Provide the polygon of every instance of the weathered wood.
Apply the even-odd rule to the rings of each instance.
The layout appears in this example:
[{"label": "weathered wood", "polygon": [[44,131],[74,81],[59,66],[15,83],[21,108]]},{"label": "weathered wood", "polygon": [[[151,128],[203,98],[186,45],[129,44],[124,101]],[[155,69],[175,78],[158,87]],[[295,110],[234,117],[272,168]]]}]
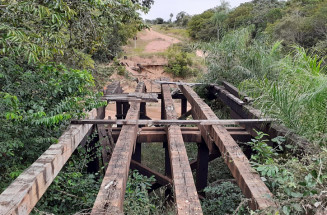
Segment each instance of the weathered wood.
[{"label": "weathered wood", "polygon": [[[58,143],[52,145],[27,169],[15,180],[14,180],[0,196],[0,214],[18,214],[22,215],[29,214],[50,185],[69,158],[82,141],[86,139],[87,135],[92,128],[92,125],[72,125],[60,136]],[[96,118],[97,109],[94,109],[88,113],[88,117],[92,119]]]},{"label": "weathered wood", "polygon": [[[99,138],[99,142],[100,142],[102,149],[101,151],[102,155],[102,162],[104,166],[104,174],[106,170],[110,159],[111,149],[112,151],[112,145],[110,142],[110,134],[108,134],[108,132],[105,126],[107,126],[105,125],[97,125]],[[110,125],[106,125],[108,126],[110,126]]]},{"label": "weathered wood", "polygon": [[154,179],[155,177],[157,183],[158,183],[162,186],[164,186],[169,184],[173,184],[173,182],[170,178],[159,173],[136,161],[132,160],[131,163],[130,167],[133,171],[135,169],[139,171],[139,173],[145,176],[149,177],[154,176]]},{"label": "weathered wood", "polygon": [[[186,99],[184,95],[180,93],[176,93],[172,95],[172,98],[175,99]],[[162,95],[160,91],[160,93],[156,92],[157,96],[158,94],[158,99],[162,99]]]},{"label": "weathered wood", "polygon": [[[104,178],[101,185],[100,190],[98,194],[92,210],[91,214],[113,214],[122,213],[123,208],[123,204],[129,168],[134,146],[136,142],[138,127],[137,125],[124,125],[121,129],[121,133],[117,141]],[[136,120],[139,118],[140,108],[140,103],[136,103],[132,102],[126,117],[126,119],[131,120]],[[145,88],[144,83],[139,83],[136,89],[136,92],[143,92]]]},{"label": "weathered wood", "polygon": [[205,143],[201,143],[199,144],[198,145],[197,163],[196,174],[196,187],[198,191],[203,190],[207,185],[208,173],[209,155],[209,151],[207,146]]},{"label": "weathered wood", "polygon": [[[162,127],[143,127],[143,129],[142,127],[138,133],[137,142],[138,143],[146,143],[163,142],[167,142],[167,137],[165,129]],[[200,131],[196,128],[192,129],[187,129],[187,127],[183,127],[182,129],[182,133],[184,142],[192,142],[197,143],[201,142],[201,135]],[[118,128],[113,128],[113,131],[112,136],[115,141],[117,140],[120,133],[120,129]]]},{"label": "weathered wood", "polygon": [[[272,207],[276,206],[272,198],[272,194],[261,179],[258,173],[254,172],[256,171],[251,168],[249,161],[235,141],[228,132],[224,126],[220,125],[213,125],[207,126],[204,130],[210,135],[211,139],[213,139],[215,144],[219,149],[223,157],[233,176],[237,181],[237,183],[245,196],[252,199],[250,205],[252,209],[263,209],[268,207]],[[194,110],[194,118],[199,119],[214,119],[218,120],[218,118],[210,108],[190,87],[181,84],[180,88],[184,95],[187,97],[188,101],[192,106],[192,110]],[[202,125],[199,125],[200,129],[206,127]]]},{"label": "weathered wood", "polygon": [[192,114],[192,110],[190,110],[180,116],[178,119],[179,120],[184,120],[189,116]]},{"label": "weathered wood", "polygon": [[128,93],[130,94],[111,94],[113,95],[108,94],[106,95],[101,98],[109,101],[113,101],[130,102],[135,101],[135,102],[139,101],[140,102],[158,102],[158,95],[154,93],[141,93],[137,94],[133,93]]},{"label": "weathered wood", "polygon": [[[222,155],[218,152],[214,154],[209,154],[208,159],[209,163],[210,162],[221,156]],[[190,164],[191,170],[195,170],[197,168],[198,162],[197,160],[194,160],[190,162]]]},{"label": "weathered wood", "polygon": [[187,111],[187,99],[181,99],[181,116],[183,116]]},{"label": "weathered wood", "polygon": [[142,143],[140,142],[136,142],[134,150],[134,153],[132,155],[132,159],[137,162],[141,163],[141,151]]},{"label": "weathered wood", "polygon": [[134,124],[143,125],[173,125],[171,124],[178,125],[228,125],[249,124],[260,124],[264,122],[268,123],[274,120],[272,119],[239,119],[217,120],[176,120],[123,120],[96,120],[98,119],[91,120],[85,119],[83,120],[72,120],[71,123],[74,124],[107,124],[128,125],[136,125]]},{"label": "weathered wood", "polygon": [[[91,173],[95,173],[99,171],[100,167],[100,160],[98,156],[96,156],[98,149],[97,143],[103,141],[105,141],[105,138],[101,137],[100,136],[98,132],[89,143],[86,147],[88,153],[93,159],[90,160],[87,164],[87,172]],[[107,90],[105,91],[106,95],[110,95],[118,93],[122,91],[121,87],[119,82],[114,82],[107,86]],[[97,109],[97,115],[96,119],[104,119],[107,105],[104,106]],[[105,156],[105,147],[103,147],[102,150],[102,155]],[[105,167],[108,163],[104,163]],[[109,158],[105,158],[103,159],[107,159]],[[107,140],[109,140],[108,137]],[[109,103],[108,101],[107,104]],[[99,129],[99,124],[98,127]],[[100,128],[101,130],[101,125]]]},{"label": "weathered wood", "polygon": [[244,102],[248,103],[252,101],[253,101],[253,99],[237,89],[236,87],[229,83],[225,81],[222,82],[224,87],[225,87],[225,89],[238,98],[243,100]]},{"label": "weathered wood", "polygon": [[[168,145],[168,149],[170,157],[171,171],[174,184],[175,201],[177,206],[177,213],[181,215],[182,214],[202,214],[202,210],[198,196],[195,186],[191,169],[189,163],[186,151],[184,144],[180,127],[177,125],[171,125],[167,127]],[[173,100],[171,96],[169,86],[164,84],[162,87],[163,98],[162,102],[164,103],[165,111],[165,118],[169,120],[177,120],[177,115],[173,104]]]},{"label": "weathered wood", "polygon": [[[267,123],[263,122],[264,123],[252,124],[247,124],[241,123],[241,126],[245,127],[247,131],[251,133],[254,137],[256,134],[253,129],[259,130],[269,134],[270,138],[273,138],[277,136],[286,136],[286,143],[293,144],[299,146],[304,149],[311,144],[306,139],[301,137],[288,129],[284,126],[276,124]],[[229,106],[232,111],[238,116],[243,119],[260,119],[263,117],[263,113],[259,110],[254,108],[250,105],[240,105],[226,96],[226,90],[220,87],[214,86],[210,86],[208,89],[210,93],[214,95],[219,99],[226,105]]]},{"label": "weathered wood", "polygon": [[184,85],[190,86],[201,85],[206,85],[202,83],[192,83],[180,82],[164,81],[155,81],[155,83],[162,84],[174,84],[179,86]]}]

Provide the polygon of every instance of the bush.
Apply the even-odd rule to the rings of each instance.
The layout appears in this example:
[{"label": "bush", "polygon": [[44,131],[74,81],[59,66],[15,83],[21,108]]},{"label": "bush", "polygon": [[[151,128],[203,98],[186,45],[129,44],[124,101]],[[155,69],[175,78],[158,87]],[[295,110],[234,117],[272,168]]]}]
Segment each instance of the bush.
[{"label": "bush", "polygon": [[172,74],[176,77],[182,77],[184,78],[189,76],[193,76],[195,73],[194,69],[191,68],[192,64],[193,66],[193,61],[191,57],[186,52],[182,51],[181,52],[181,48],[177,46],[174,46],[168,49],[168,66],[165,67],[165,72]]},{"label": "bush", "polygon": [[133,215],[134,214],[153,214],[156,208],[154,204],[152,204],[149,196],[148,191],[151,187],[151,183],[156,181],[155,180],[153,176],[149,178],[145,176],[139,175],[138,171],[134,171],[132,172],[131,172],[127,182],[125,197],[124,206],[124,213]]},{"label": "bush", "polygon": [[220,184],[213,186],[209,186],[204,189],[205,194],[207,198],[203,200],[201,204],[202,205],[203,213],[209,215],[213,214],[218,215],[222,215],[229,214],[233,213],[236,208],[238,207],[241,202],[242,198],[244,198],[240,189],[238,186],[230,182],[224,182]]}]

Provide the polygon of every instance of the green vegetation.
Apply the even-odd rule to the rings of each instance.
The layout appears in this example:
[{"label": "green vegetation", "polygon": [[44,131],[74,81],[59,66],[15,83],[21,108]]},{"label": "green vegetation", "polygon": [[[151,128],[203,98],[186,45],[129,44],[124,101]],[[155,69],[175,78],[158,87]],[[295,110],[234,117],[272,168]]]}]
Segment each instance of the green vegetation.
[{"label": "green vegetation", "polygon": [[[109,78],[115,68],[106,68],[99,64],[110,61],[120,53],[122,45],[126,44],[127,40],[145,26],[139,16],[138,10],[146,11],[153,1],[149,0],[139,1],[125,1],[120,0],[108,1],[97,0],[75,1],[71,0],[53,1],[21,0],[23,1],[2,0],[0,10],[0,139],[0,193],[4,190],[18,175],[41,155],[51,144],[55,143],[72,118],[80,118],[84,116],[85,111],[104,105],[98,98],[101,94],[96,92],[103,88],[103,80]],[[83,149],[79,149],[56,179],[37,207],[42,210],[58,214],[73,213],[92,206],[101,181],[98,174],[86,173],[87,159],[95,159],[92,157],[85,159]]]},{"label": "green vegetation", "polygon": [[[310,144],[304,147],[298,144],[286,144],[283,137],[272,138],[261,132],[250,143],[240,143],[252,148],[251,164],[260,175],[274,195],[278,208],[261,211],[249,211],[246,200],[236,185],[227,181],[233,177],[221,157],[210,163],[208,180],[209,186],[203,190],[207,198],[201,202],[205,214],[322,214],[326,206],[327,170],[327,62],[327,0],[253,0],[233,9],[225,2],[198,15],[191,16],[182,11],[176,15],[176,21],[162,19],[146,20],[156,30],[190,43],[187,34],[193,40],[191,44],[173,45],[167,52],[156,54],[168,58],[168,65],[164,71],[178,77],[199,76],[200,81],[207,83],[231,82],[254,99],[253,105],[262,111],[264,116],[275,118],[277,124],[281,124],[308,140]],[[106,1],[98,0],[72,1],[1,0],[0,12],[0,192],[51,145],[55,143],[72,118],[82,118],[85,111],[103,105],[97,92],[114,71],[123,76],[128,77],[127,73],[117,60],[121,51],[121,46],[127,44],[129,39],[145,26],[139,16],[138,10],[147,12],[154,0],[122,0]],[[100,156],[101,147],[96,143],[97,150],[92,154],[93,148],[89,145],[77,149],[36,207],[35,214],[49,213],[68,214],[89,210],[95,200],[104,172],[91,173],[87,171],[88,163]],[[126,214],[175,214],[174,205],[166,200],[165,188],[149,193],[150,184],[154,182],[153,177],[147,178],[136,172],[130,172],[126,191],[124,209]],[[163,174],[164,151],[161,143],[144,149],[144,156],[157,156],[153,163],[143,163]],[[211,102],[212,107],[216,107],[218,117],[227,118],[228,109],[223,109],[219,102]],[[196,145],[188,144],[187,151],[190,159],[196,159]],[[138,43],[133,53],[142,56],[146,43]],[[204,52],[203,59],[195,56],[196,49]],[[209,70],[204,75],[200,72],[204,62]],[[99,64],[112,62],[109,67]]]},{"label": "green vegetation", "polygon": [[[259,214],[312,214],[321,212],[325,206],[324,191],[327,187],[326,164],[326,148],[327,138],[326,134],[327,84],[326,52],[325,44],[327,32],[326,27],[327,17],[325,16],[327,7],[327,1],[306,1],[296,0],[285,2],[256,0],[242,5],[232,10],[226,8],[221,16],[213,15],[222,9],[223,5],[205,12],[200,16],[193,16],[189,23],[188,28],[191,37],[196,40],[196,47],[208,53],[206,60],[208,68],[208,73],[201,77],[202,81],[208,83],[227,81],[232,83],[255,99],[253,105],[262,111],[265,116],[277,119],[276,123],[284,125],[296,133],[304,137],[311,143],[307,146],[285,144],[283,138],[279,137],[271,140],[275,147],[270,146],[264,138],[270,138],[262,133],[258,133],[258,137],[248,144],[255,153],[251,157],[252,165],[260,174],[274,195],[279,207],[277,211],[258,211]],[[215,17],[217,20],[216,26],[220,26],[219,35],[215,35],[213,30],[211,35],[203,37],[198,29],[204,28],[213,29]],[[195,29],[193,23],[201,23]],[[204,16],[211,13],[213,16]]]},{"label": "green vegetation", "polygon": [[193,63],[191,58],[188,54],[187,52],[180,50],[182,49],[178,46],[173,46],[168,49],[168,64],[165,68],[165,72],[170,73],[177,77],[182,77],[191,76],[195,74],[195,72],[192,66]]}]

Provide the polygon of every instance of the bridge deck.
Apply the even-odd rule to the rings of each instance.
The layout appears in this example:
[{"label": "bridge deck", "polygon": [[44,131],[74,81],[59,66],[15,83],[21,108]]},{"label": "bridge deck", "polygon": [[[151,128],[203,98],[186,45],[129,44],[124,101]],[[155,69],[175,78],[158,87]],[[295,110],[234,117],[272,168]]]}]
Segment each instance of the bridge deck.
[{"label": "bridge deck", "polygon": [[[231,114],[236,120],[219,120],[209,106],[185,83],[177,83],[182,93],[175,91],[171,94],[170,83],[164,80],[161,84],[161,92],[147,94],[144,83],[139,83],[134,94],[124,94],[119,82],[111,84],[107,89],[103,98],[116,102],[117,120],[104,120],[106,106],[90,112],[87,120],[74,121],[80,124],[71,125],[59,139],[59,143],[53,145],[36,161],[17,178],[0,196],[0,214],[26,214],[30,213],[64,165],[78,146],[83,146],[87,136],[91,134],[94,129],[92,124],[117,124],[117,127],[107,128],[103,125],[99,127],[101,145],[115,145],[113,150],[102,150],[102,159],[99,159],[107,169],[91,214],[122,214],[125,190],[129,169],[137,169],[139,173],[148,176],[154,175],[157,181],[152,186],[151,191],[171,183],[174,189],[177,214],[202,214],[198,193],[207,185],[208,163],[212,160],[222,155],[244,195],[252,200],[250,205],[252,209],[262,209],[275,206],[271,193],[259,176],[251,167],[249,161],[235,141],[247,142],[253,136],[252,127],[266,131],[270,127],[269,121],[260,118],[257,111],[248,104],[251,99],[237,92],[233,86],[225,83],[222,87],[211,85],[209,91],[223,101],[226,105],[231,107]],[[165,175],[155,171],[144,165],[141,161],[141,144],[149,144],[153,142],[162,142],[165,148]],[[152,120],[147,116],[146,102],[155,102],[158,97],[162,102],[162,120]],[[198,144],[198,155],[196,160],[189,162],[185,147],[185,142]],[[181,116],[177,116],[174,106],[173,99],[181,99]],[[224,123],[239,124],[243,127],[224,127]],[[179,127],[183,124],[189,124],[197,127]],[[196,170],[196,181],[194,182],[192,170]],[[192,105],[191,110],[187,111],[187,101]],[[152,123],[160,127],[143,127]],[[191,113],[194,120],[185,120]],[[130,125],[125,122],[132,122]]]}]

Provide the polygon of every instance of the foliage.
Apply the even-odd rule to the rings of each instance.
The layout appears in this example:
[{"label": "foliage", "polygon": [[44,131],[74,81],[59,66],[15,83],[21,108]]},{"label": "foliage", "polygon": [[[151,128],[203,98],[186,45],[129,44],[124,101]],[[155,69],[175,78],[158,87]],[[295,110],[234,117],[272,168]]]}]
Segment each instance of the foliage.
[{"label": "foliage", "polygon": [[90,155],[89,147],[78,147],[77,152],[72,156],[64,167],[60,172],[36,206],[35,214],[39,214],[40,211],[49,213],[50,212],[54,214],[75,214],[76,212],[87,211],[92,208],[102,181],[98,179],[98,173],[96,174],[86,172],[87,164],[94,159],[94,155]]},{"label": "foliage", "polygon": [[[50,144],[55,143],[57,138],[66,124],[67,120],[84,116],[84,110],[89,110],[94,107],[98,107],[104,103],[95,99],[99,96],[91,91],[94,86],[93,76],[88,72],[84,70],[67,69],[64,65],[46,64],[25,70],[7,58],[1,58],[0,72],[3,76],[0,86],[4,93],[1,93],[0,105],[1,137],[0,150],[1,158],[1,190],[18,174],[11,174],[14,172],[20,171],[36,159]],[[14,177],[9,177],[9,175],[14,175]]]},{"label": "foliage", "polygon": [[[266,140],[267,136],[261,133],[250,144],[255,153],[252,157],[252,164],[272,191],[279,206],[278,213],[287,214],[313,214],[321,210],[326,204],[326,196],[324,192],[327,186],[325,171],[326,160],[321,158],[326,157],[326,111],[327,107],[326,88],[327,84],[326,69],[323,65],[323,61],[319,56],[310,54],[303,48],[295,46],[289,54],[284,55],[281,42],[272,43],[264,37],[252,39],[252,28],[240,29],[227,33],[219,43],[200,43],[200,47],[209,54],[206,60],[210,72],[203,77],[205,82],[218,82],[226,80],[240,86],[242,90],[255,99],[253,104],[267,116],[277,119],[282,124],[308,139],[312,143],[299,153],[298,145],[284,145],[280,139],[274,139],[275,143],[274,147],[270,146]],[[258,212],[265,214],[274,213],[268,210]]]},{"label": "foliage", "polygon": [[153,214],[153,213],[156,209],[155,205],[151,203],[150,197],[149,196],[148,191],[151,187],[151,183],[155,181],[154,176],[153,176],[149,178],[145,176],[139,175],[138,171],[135,171],[131,172],[127,182],[125,197],[124,206],[124,213],[127,214]]},{"label": "foliage", "polygon": [[198,40],[202,40],[206,41],[210,40],[211,37],[212,39],[212,35],[216,36],[216,30],[212,22],[212,18],[214,14],[214,11],[215,10],[211,9],[206,11],[201,14],[193,16],[188,23],[187,29],[189,34],[192,39]]},{"label": "foliage", "polygon": [[267,33],[271,34],[276,39],[284,41],[285,45],[292,45],[295,43],[307,48],[315,46],[319,41],[323,41],[327,33],[327,1],[303,1],[301,5],[298,1],[290,1],[289,6],[285,8],[285,14],[282,18],[268,26]]},{"label": "foliage", "polygon": [[[120,51],[120,47],[126,43],[128,39],[144,26],[138,11],[146,11],[153,1],[149,0],[138,1],[122,0],[105,1],[101,0],[87,0],[83,1],[67,0],[50,1],[28,0],[16,1],[15,0],[1,1],[0,14],[0,133],[1,140],[0,145],[0,187],[1,191],[52,144],[57,142],[57,139],[66,127],[70,119],[84,117],[84,112],[105,104],[98,99],[101,94],[95,93],[99,87],[100,81],[94,79],[93,75],[98,79],[108,77],[109,73],[97,70],[96,62],[111,61]],[[70,163],[66,171],[57,179],[53,186],[65,192],[68,191],[79,198],[85,198],[80,202],[89,208],[92,198],[81,191],[88,191],[90,195],[94,192],[98,182],[90,175],[84,175],[82,170],[76,170],[76,165]],[[63,202],[57,203],[64,193],[59,194],[51,190],[53,196],[44,202],[42,209],[46,209],[50,205],[61,214],[65,209],[69,212],[70,205]],[[73,202],[72,210],[78,208],[76,197],[69,196]],[[62,187],[59,182],[71,181],[70,187]]]},{"label": "foliage", "polygon": [[20,1],[16,3],[10,1],[1,8],[0,24],[1,34],[0,47],[2,56],[13,56],[20,57],[20,62],[35,63],[41,61],[59,61],[75,65],[79,58],[84,59],[83,54],[88,54],[92,56],[100,56],[105,52],[107,57],[115,56],[120,47],[137,29],[141,24],[138,13],[135,11],[142,8],[138,4],[134,4],[129,1],[111,1],[109,4],[104,1],[73,1],[69,0],[63,1],[34,1]]},{"label": "foliage", "polygon": [[204,190],[206,197],[202,202],[202,207],[204,215],[205,214],[214,214],[221,215],[230,214],[234,212],[234,211],[241,202],[242,198],[244,198],[240,189],[238,186],[230,182],[223,182],[223,183],[216,185],[211,185],[205,188]]},{"label": "foliage", "polygon": [[[251,156],[252,163],[254,167],[260,174],[265,182],[276,197],[278,198],[279,206],[278,210],[284,214],[301,214],[315,211],[319,209],[325,200],[326,196],[323,194],[327,184],[327,174],[325,174],[324,167],[326,160],[321,158],[327,153],[325,148],[320,155],[305,156],[300,159],[292,156],[291,154],[286,153],[285,157],[278,156],[277,152],[284,150],[282,146],[284,140],[279,137],[272,139],[272,141],[277,143],[277,147],[273,148],[265,143],[269,140],[263,138],[269,136],[261,132],[259,132],[257,137],[249,143],[256,154]],[[286,147],[290,147],[287,144]]]},{"label": "foliage", "polygon": [[183,11],[179,12],[176,16],[175,24],[178,26],[185,27],[186,27],[191,17],[190,15]]},{"label": "foliage", "polygon": [[191,67],[193,63],[192,59],[188,54],[187,52],[181,50],[181,48],[177,46],[173,46],[168,49],[168,66],[165,67],[165,72],[170,73],[177,77],[184,77],[191,76],[195,74],[195,72]]}]

